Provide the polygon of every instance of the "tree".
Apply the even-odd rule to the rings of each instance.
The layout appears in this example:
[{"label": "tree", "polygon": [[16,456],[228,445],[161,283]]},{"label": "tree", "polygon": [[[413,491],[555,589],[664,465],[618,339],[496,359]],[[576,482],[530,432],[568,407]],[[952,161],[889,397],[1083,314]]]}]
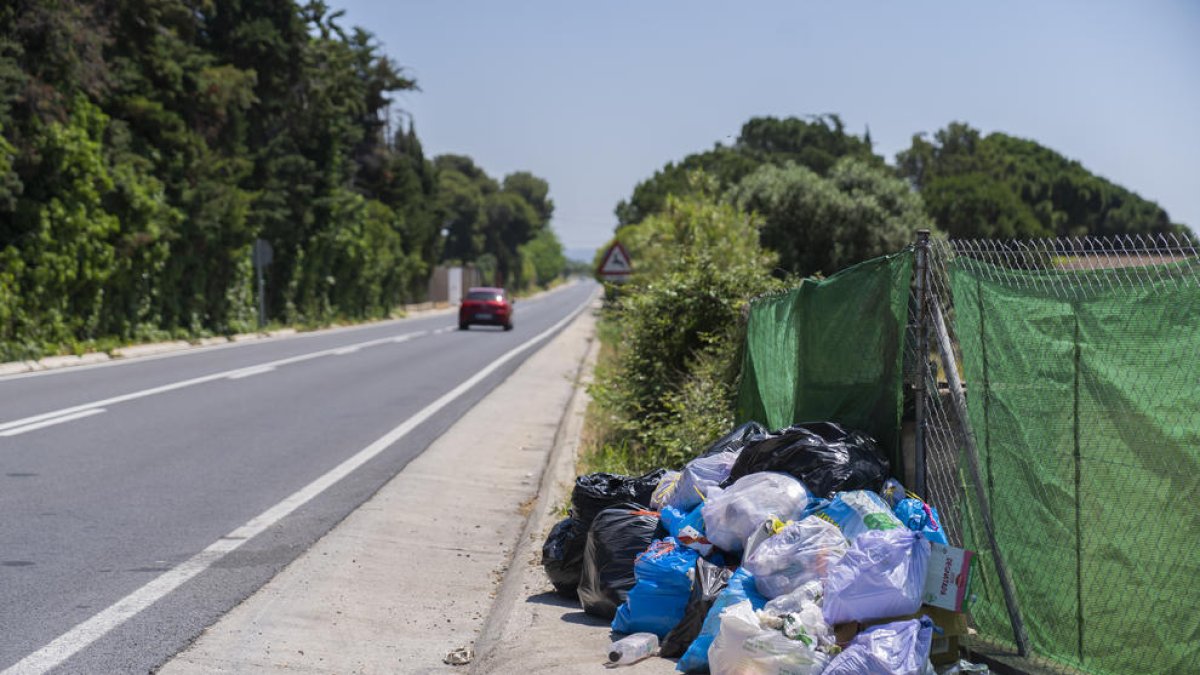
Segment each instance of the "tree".
[{"label": "tree", "polygon": [[1183,226],[1171,223],[1167,213],[1156,204],[1089,172],[1081,165],[1035,142],[996,132],[985,137],[966,123],[954,122],[935,133],[932,140],[922,133],[914,136],[909,149],[897,154],[898,171],[923,193],[928,214],[955,237],[1009,237],[1183,233]]},{"label": "tree", "polygon": [[921,199],[903,182],[885,171],[853,157],[846,157],[835,164],[826,179],[806,167],[789,164],[783,167],[766,165],[749,176],[730,192],[730,197],[740,208],[757,213],[763,218],[762,245],[780,254],[780,266],[788,272],[803,275],[819,273],[829,275],[857,262],[898,251],[910,242],[918,229],[931,228],[932,223],[924,214]]}]

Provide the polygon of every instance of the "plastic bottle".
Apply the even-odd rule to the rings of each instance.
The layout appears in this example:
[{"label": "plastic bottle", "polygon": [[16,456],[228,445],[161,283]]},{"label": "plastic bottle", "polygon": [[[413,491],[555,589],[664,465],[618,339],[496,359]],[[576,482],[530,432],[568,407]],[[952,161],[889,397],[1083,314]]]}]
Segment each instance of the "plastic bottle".
[{"label": "plastic bottle", "polygon": [[659,640],[656,634],[645,632],[632,634],[612,644],[608,656],[611,663],[617,665],[628,665],[655,654],[659,647]]}]

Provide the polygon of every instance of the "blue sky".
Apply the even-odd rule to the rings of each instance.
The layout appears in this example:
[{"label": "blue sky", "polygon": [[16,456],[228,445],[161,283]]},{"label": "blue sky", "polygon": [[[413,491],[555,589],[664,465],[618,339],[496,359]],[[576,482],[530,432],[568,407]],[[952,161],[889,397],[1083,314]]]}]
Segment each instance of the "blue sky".
[{"label": "blue sky", "polygon": [[700,0],[470,2],[454,0],[329,0],[347,12],[343,24],[372,30],[388,55],[418,79],[422,92],[401,94],[396,103],[412,115],[427,154],[468,153],[493,176],[526,169],[548,180],[556,207],[554,227],[567,249],[596,248],[612,236],[614,204],[665,163],[736,137],[742,123],[754,115],[840,114],[850,130],[861,133],[868,125],[877,151],[891,161],[916,132],[932,132],[954,120],[1035,140],[1162,205],[1174,220],[1200,229],[1200,3],[1190,0],[1133,2],[1048,0],[1004,2],[711,2]]}]

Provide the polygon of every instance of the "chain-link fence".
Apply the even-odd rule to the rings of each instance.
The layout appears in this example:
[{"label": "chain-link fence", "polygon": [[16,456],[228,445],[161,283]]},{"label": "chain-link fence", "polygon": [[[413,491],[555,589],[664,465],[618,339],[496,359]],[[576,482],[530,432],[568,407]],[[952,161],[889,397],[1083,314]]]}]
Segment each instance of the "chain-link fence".
[{"label": "chain-link fence", "polygon": [[1200,569],[1200,520],[1195,500],[1200,491],[1200,266],[1193,241],[1171,236],[1012,241],[924,241],[917,244],[916,280],[907,356],[917,424],[917,488],[938,508],[951,543],[977,551],[970,611],[978,633],[977,646],[1024,656],[1020,668],[1069,672],[1200,672],[1200,591],[1194,582]]}]

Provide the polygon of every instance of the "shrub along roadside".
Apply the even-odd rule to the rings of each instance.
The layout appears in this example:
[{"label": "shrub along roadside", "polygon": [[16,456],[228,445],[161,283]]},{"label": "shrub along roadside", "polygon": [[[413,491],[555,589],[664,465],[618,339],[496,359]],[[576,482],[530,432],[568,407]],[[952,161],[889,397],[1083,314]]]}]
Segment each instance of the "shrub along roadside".
[{"label": "shrub along roadside", "polygon": [[659,466],[679,466],[730,425],[743,306],[752,297],[785,285],[770,274],[776,258],[759,247],[758,220],[731,205],[718,202],[707,189],[685,198],[670,198],[664,211],[617,233],[637,264],[637,278],[612,297],[603,310],[599,334],[604,346],[590,393],[594,400],[589,414],[595,431],[584,448],[584,463],[588,469],[636,472]]}]

